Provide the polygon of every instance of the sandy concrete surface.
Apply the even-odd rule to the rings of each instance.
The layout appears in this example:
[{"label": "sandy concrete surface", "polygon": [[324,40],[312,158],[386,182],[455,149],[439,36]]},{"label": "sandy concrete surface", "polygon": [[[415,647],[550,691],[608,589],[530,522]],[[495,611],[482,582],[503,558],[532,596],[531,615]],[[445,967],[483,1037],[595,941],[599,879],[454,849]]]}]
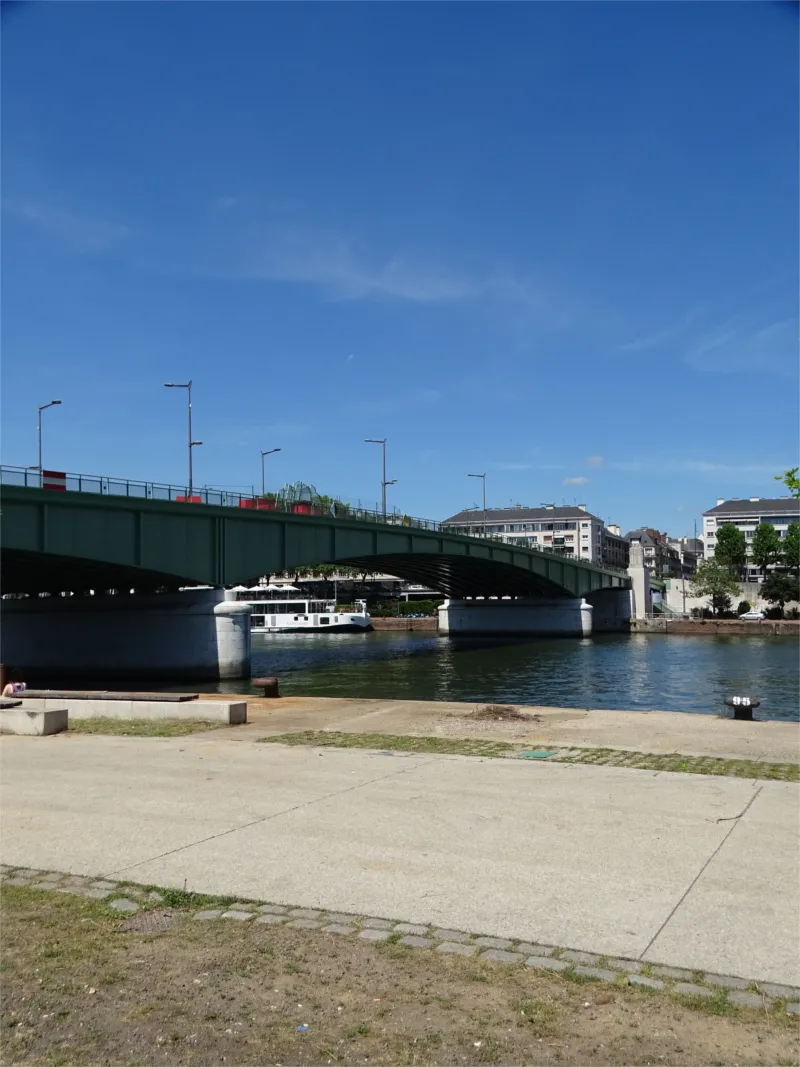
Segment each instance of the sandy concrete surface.
[{"label": "sandy concrete surface", "polygon": [[740,722],[716,716],[656,711],[640,712],[542,707],[517,705],[519,710],[534,717],[530,723],[475,721],[470,715],[483,705],[440,701],[374,700],[304,697],[269,699],[248,697],[249,730],[237,734],[242,740],[266,734],[308,730],[472,737],[546,745],[606,747],[654,753],[674,753],[775,762],[800,762],[800,725],[796,722]]},{"label": "sandy concrete surface", "polygon": [[88,736],[0,739],[3,862],[358,913],[504,936],[780,983],[800,984],[798,884],[798,787],[793,784],[575,765],[256,744],[231,741],[232,730],[167,739]]}]

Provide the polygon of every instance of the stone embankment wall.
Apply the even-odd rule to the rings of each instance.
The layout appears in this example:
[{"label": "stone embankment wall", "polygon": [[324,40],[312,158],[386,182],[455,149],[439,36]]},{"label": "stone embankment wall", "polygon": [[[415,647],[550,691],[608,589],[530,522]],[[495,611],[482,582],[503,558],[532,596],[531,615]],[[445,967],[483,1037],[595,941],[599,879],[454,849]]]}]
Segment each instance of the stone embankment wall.
[{"label": "stone embankment wall", "polygon": [[410,631],[438,631],[438,617],[413,618],[393,617],[373,617],[371,620],[374,630]]},{"label": "stone embankment wall", "polygon": [[765,620],[761,622],[745,622],[737,620],[674,620],[667,618],[631,619],[631,632],[664,633],[679,635],[714,636],[749,636],[800,635],[800,620]]}]

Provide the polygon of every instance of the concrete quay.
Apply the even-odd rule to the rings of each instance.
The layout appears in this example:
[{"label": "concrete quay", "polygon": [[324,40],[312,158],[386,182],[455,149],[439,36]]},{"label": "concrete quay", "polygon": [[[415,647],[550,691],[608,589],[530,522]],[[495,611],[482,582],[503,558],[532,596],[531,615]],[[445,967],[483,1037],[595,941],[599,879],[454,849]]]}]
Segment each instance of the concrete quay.
[{"label": "concrete quay", "polygon": [[[678,754],[773,762],[800,762],[800,722],[763,721],[741,722],[719,716],[658,711],[642,712],[564,708],[527,705],[510,706],[530,717],[530,721],[499,721],[476,719],[474,713],[486,705],[461,702],[310,697],[284,697],[277,699],[248,697],[248,725],[230,736],[244,740],[260,736],[305,730],[328,730],[349,733],[373,733],[474,738],[566,747],[603,747],[660,754]],[[207,694],[208,700],[237,699],[234,695]]]},{"label": "concrete quay", "polygon": [[[258,724],[180,738],[156,739],[98,736],[0,739],[0,799],[3,815],[2,859],[5,864],[173,887],[426,925],[661,965],[795,987],[800,984],[798,788],[795,784],[591,766],[259,744]],[[728,729],[759,729],[793,724],[724,724]]]}]

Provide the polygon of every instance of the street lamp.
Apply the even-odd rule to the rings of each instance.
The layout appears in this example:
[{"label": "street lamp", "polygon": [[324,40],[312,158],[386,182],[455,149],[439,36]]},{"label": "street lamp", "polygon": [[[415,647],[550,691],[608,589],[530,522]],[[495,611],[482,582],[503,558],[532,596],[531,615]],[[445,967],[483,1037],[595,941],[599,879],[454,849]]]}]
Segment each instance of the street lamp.
[{"label": "street lamp", "polygon": [[270,450],[261,450],[260,454],[261,456],[262,494],[263,498],[265,495],[265,469],[264,460],[265,456],[276,453],[281,451],[281,448],[275,448]]},{"label": "street lamp", "polygon": [[62,404],[61,399],[51,401],[46,404],[38,406],[38,424],[37,428],[38,438],[38,468],[41,474],[42,468],[42,412],[47,409],[53,406],[57,406]]},{"label": "street lamp", "polygon": [[192,437],[192,403],[191,399],[192,379],[186,383],[164,383],[165,387],[170,388],[183,388],[187,390],[188,408],[188,496],[192,496],[193,480],[193,448],[202,445],[203,441],[195,441]]},{"label": "street lamp", "polygon": [[483,499],[483,536],[485,539],[486,535],[486,472],[479,474],[467,474],[468,477],[478,478],[482,479]]},{"label": "street lamp", "polygon": [[381,488],[382,514],[385,522],[387,514],[386,497],[386,489],[388,485],[395,484],[396,480],[387,481],[386,476],[386,447],[387,439],[365,439],[365,443],[374,443],[382,446],[382,469]]}]

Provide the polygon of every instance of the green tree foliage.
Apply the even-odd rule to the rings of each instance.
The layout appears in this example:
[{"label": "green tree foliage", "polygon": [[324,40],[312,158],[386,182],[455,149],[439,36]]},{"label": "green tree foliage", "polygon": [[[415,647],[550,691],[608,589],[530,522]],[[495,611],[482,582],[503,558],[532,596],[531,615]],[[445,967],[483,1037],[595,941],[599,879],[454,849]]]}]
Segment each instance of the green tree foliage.
[{"label": "green tree foliage", "polygon": [[736,614],[739,615],[749,612],[752,608],[751,603],[744,598],[738,605],[736,609]]},{"label": "green tree foliage", "polygon": [[773,564],[778,562],[782,555],[782,544],[779,534],[772,524],[760,523],[755,530],[751,546],[752,557],[757,566],[762,569],[762,574],[766,577],[767,569]]},{"label": "green tree foliage", "polygon": [[783,572],[774,572],[767,577],[762,584],[760,592],[762,598],[772,604],[778,605],[782,613],[786,602],[800,600],[800,581],[797,576]]},{"label": "green tree foliage", "polygon": [[719,563],[717,559],[713,558],[699,563],[690,587],[692,595],[696,597],[710,597],[713,611],[718,615],[730,608],[732,597],[739,593],[739,584],[736,578],[730,572],[727,567]]},{"label": "green tree foliage", "polygon": [[800,575],[800,523],[794,522],[789,525],[785,539],[783,543],[784,551],[784,558],[786,566]]},{"label": "green tree foliage", "polygon": [[747,547],[745,534],[738,527],[731,523],[727,523],[717,531],[714,557],[721,565],[726,567],[733,576],[740,579],[746,564]]},{"label": "green tree foliage", "polygon": [[789,490],[792,496],[796,498],[800,498],[800,478],[798,475],[800,468],[796,467],[795,468],[786,470],[783,475],[779,475],[775,476],[775,480],[783,483]]}]

